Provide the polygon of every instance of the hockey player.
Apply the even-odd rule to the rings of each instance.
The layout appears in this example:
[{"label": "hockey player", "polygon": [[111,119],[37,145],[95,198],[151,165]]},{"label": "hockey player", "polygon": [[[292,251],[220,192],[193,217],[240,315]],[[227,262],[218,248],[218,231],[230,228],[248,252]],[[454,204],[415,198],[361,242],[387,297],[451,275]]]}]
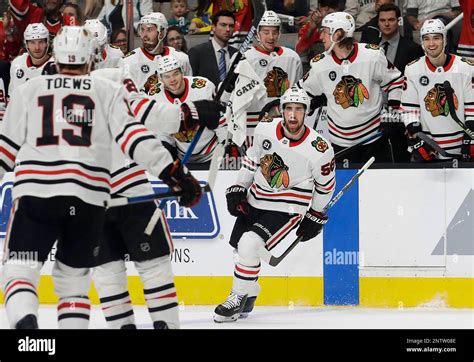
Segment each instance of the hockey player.
[{"label": "hockey player", "polygon": [[163,39],[165,38],[168,25],[166,18],[162,13],[155,12],[142,17],[139,23],[139,34],[141,38],[143,46],[132,51],[124,57],[124,62],[139,90],[144,92],[148,88],[157,84],[157,61],[161,56],[172,55],[182,63],[185,75],[192,75],[192,70],[190,65],[188,56],[184,53],[176,51],[174,48],[163,45]]},{"label": "hockey player", "polygon": [[[214,84],[206,78],[195,76],[185,76],[180,62],[172,56],[163,56],[158,61],[158,76],[160,83],[153,89],[149,89],[149,94],[159,103],[175,104],[179,105],[185,102],[191,102],[204,99],[211,100],[215,89]],[[218,143],[218,137],[215,131],[205,129],[189,160],[190,163],[204,163],[210,161],[213,153]],[[170,137],[163,138],[171,145],[176,148],[178,158],[182,159],[197,131],[181,129]],[[150,124],[150,129],[158,133],[163,134],[160,123],[160,119],[155,119],[154,124]],[[223,126],[225,122],[221,122],[220,127],[218,131],[222,139],[225,137],[226,132]]]},{"label": "hockey player", "polygon": [[262,104],[268,103],[282,96],[285,91],[293,86],[303,75],[302,65],[300,57],[291,49],[278,45],[281,29],[281,22],[277,14],[273,11],[265,11],[257,27],[257,37],[258,44],[252,47],[244,53],[245,61],[249,62],[267,89],[267,99],[259,102],[252,102],[247,110],[247,134],[250,138],[247,143],[251,145],[251,137],[258,122],[258,116],[262,108]]},{"label": "hockey player", "polygon": [[96,19],[92,19],[90,20],[86,20],[84,25],[85,29],[89,31],[96,39],[99,47],[97,57],[98,61],[94,64],[96,69],[105,68],[116,68],[124,66],[122,58],[123,58],[123,52],[118,48],[109,44],[108,41],[108,36],[107,29],[103,23]]},{"label": "hockey player", "polygon": [[408,64],[405,73],[405,80],[402,97],[402,117],[407,130],[409,150],[413,162],[428,161],[443,157],[436,154],[432,148],[417,137],[417,133],[422,131],[431,137],[445,150],[454,155],[461,155],[464,161],[474,161],[474,143],[461,129],[459,125],[452,120],[443,83],[448,80],[454,90],[454,102],[459,119],[464,120],[465,124],[469,129],[474,130],[474,87],[473,83],[474,71],[474,61],[451,54],[445,53],[447,31],[443,22],[438,19],[432,19],[425,22],[420,31],[421,43],[426,55]]},{"label": "hockey player", "polygon": [[294,87],[286,91],[281,98],[282,118],[276,118],[268,122],[262,121],[256,126],[253,145],[248,149],[237,179],[237,183],[226,190],[227,206],[230,214],[237,217],[230,239],[230,244],[237,249],[239,259],[235,266],[232,290],[226,301],[215,308],[214,322],[231,322],[247,315],[252,309],[260,288],[258,284],[260,269],[260,248],[271,250],[293,229],[298,226],[297,235],[302,237],[302,241],[307,241],[317,236],[328,219],[322,210],[330,200],[335,188],[335,162],[333,149],[329,143],[314,130],[304,125],[304,118],[310,106],[309,96],[301,89]]},{"label": "hockey player", "polygon": [[[388,106],[398,108],[400,103],[401,89],[403,82],[402,74],[387,61],[383,51],[376,45],[355,42],[353,36],[355,28],[355,23],[352,16],[344,12],[335,12],[325,16],[322,22],[321,38],[326,51],[315,56],[311,61],[311,69],[298,84],[312,97],[321,100],[323,94],[327,100],[327,115],[330,140],[336,152],[364,141],[378,133],[381,120],[382,100],[381,89],[388,93]],[[366,144],[347,154],[345,158],[352,162],[364,162],[372,156],[379,162],[391,162],[389,145],[385,137],[377,137]]]},{"label": "hockey player", "polygon": [[[104,236],[101,243],[98,264],[93,273],[93,279],[100,298],[104,314],[109,327],[127,329],[136,328],[134,316],[127,285],[127,271],[124,259],[128,253],[128,259],[133,261],[144,285],[145,300],[155,329],[179,328],[179,317],[176,290],[174,285],[170,254],[174,250],[165,215],[153,202],[112,208],[106,211]],[[156,102],[149,97],[137,92],[136,88],[124,69],[109,69],[96,70],[90,74],[94,77],[106,78],[125,85],[129,92],[131,107],[137,118],[150,129],[159,128],[160,132],[170,134],[187,129],[191,131],[199,124],[204,127],[215,128],[219,120],[221,106],[218,102],[200,101],[183,103],[178,105],[166,102]],[[153,190],[142,168],[132,161],[125,158],[119,148],[115,147],[112,158],[112,197],[126,196],[130,197],[153,193]],[[199,119],[191,118],[198,113]]]},{"label": "hockey player", "polygon": [[24,34],[24,45],[27,51],[27,52],[15,59],[12,63],[10,70],[10,77],[11,81],[10,86],[10,95],[19,86],[32,78],[39,76],[49,68],[54,66],[54,62],[49,51],[49,30],[41,23],[28,24]]},{"label": "hockey player", "polygon": [[184,190],[179,204],[190,207],[200,200],[201,189],[198,183],[169,153],[155,137],[131,113],[125,88],[105,79],[95,79],[85,75],[89,71],[92,57],[91,35],[83,27],[63,27],[54,41],[54,57],[60,74],[34,78],[14,92],[0,128],[0,175],[14,169],[16,178],[12,196],[14,200],[6,239],[2,283],[5,299],[5,306],[11,328],[37,328],[38,300],[37,289],[41,268],[56,240],[58,240],[56,259],[52,274],[56,293],[59,297],[58,322],[60,328],[88,328],[90,303],[87,297],[90,285],[89,268],[95,264],[99,248],[99,238],[105,215],[104,202],[110,198],[110,182],[111,146],[116,142],[127,156],[144,166],[153,174],[158,176],[174,190]]}]

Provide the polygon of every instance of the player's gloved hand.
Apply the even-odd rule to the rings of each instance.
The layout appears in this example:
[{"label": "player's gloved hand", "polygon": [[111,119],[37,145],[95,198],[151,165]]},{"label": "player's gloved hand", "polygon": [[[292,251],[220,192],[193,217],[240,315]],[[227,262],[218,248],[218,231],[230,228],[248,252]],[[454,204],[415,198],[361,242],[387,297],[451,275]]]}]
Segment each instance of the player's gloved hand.
[{"label": "player's gloved hand", "polygon": [[225,152],[225,156],[227,156],[229,158],[238,158],[240,155],[240,149],[236,144],[231,141],[226,145]]},{"label": "player's gloved hand", "polygon": [[406,129],[404,123],[401,121],[400,116],[398,109],[392,108],[388,110],[383,110],[381,116],[380,131],[382,131],[385,136],[390,137],[399,137],[404,134]]},{"label": "player's gloved hand", "polygon": [[188,171],[185,167],[183,167],[180,161],[176,160],[167,166],[158,177],[164,182],[174,191],[183,191],[183,195],[178,198],[178,202],[180,206],[191,208],[199,202],[202,195],[202,189],[198,182]]},{"label": "player's gloved hand", "polygon": [[221,112],[225,112],[225,107],[219,102],[211,100],[196,100],[198,101],[183,103],[181,106],[182,118],[181,127],[185,130],[190,130],[194,129],[199,125],[210,129],[214,129],[218,127],[221,116]]},{"label": "player's gloved hand", "polygon": [[437,158],[437,153],[431,146],[427,144],[416,136],[417,133],[422,131],[421,123],[417,122],[413,122],[406,126],[406,132],[408,139],[407,138],[408,151],[411,155],[412,162],[424,162],[431,161]]},{"label": "player's gloved hand", "polygon": [[56,62],[51,61],[51,62],[46,63],[43,68],[41,75],[54,75],[58,73],[57,70],[55,63]]},{"label": "player's gloved hand", "polygon": [[262,109],[259,114],[258,119],[259,122],[263,120],[265,123],[265,121],[269,122],[274,118],[279,117],[281,116],[280,109],[280,99],[278,98],[266,104]]},{"label": "player's gloved hand", "polygon": [[464,139],[461,148],[462,160],[468,162],[474,162],[474,141],[470,139]]},{"label": "player's gloved hand", "polygon": [[318,212],[311,208],[306,212],[304,217],[297,230],[296,234],[298,237],[302,237],[301,242],[307,241],[317,236],[321,232],[323,227],[328,221],[328,216],[322,212]]},{"label": "player's gloved hand", "polygon": [[228,210],[231,215],[236,217],[241,216],[248,218],[250,217],[250,206],[247,200],[247,189],[239,185],[233,185],[226,189],[226,193],[225,193],[227,201],[227,206]]},{"label": "player's gloved hand", "polygon": [[422,162],[431,161],[437,158],[437,152],[429,145],[422,140],[417,137],[413,138],[408,138],[407,142],[408,148],[408,152],[410,152],[412,162]]}]

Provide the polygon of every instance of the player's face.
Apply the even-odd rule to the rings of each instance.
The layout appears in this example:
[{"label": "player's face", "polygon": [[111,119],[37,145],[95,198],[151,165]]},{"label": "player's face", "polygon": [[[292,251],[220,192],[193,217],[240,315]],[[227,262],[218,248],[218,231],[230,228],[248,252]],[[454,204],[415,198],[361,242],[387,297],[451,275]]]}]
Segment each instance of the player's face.
[{"label": "player's face", "polygon": [[434,58],[438,57],[444,50],[444,44],[443,35],[441,34],[426,34],[428,35],[424,35],[422,40],[425,51],[428,56]]},{"label": "player's face", "polygon": [[114,45],[120,48],[124,54],[127,52],[127,37],[125,34],[121,33],[119,33],[116,38],[112,45]]},{"label": "player's face", "polygon": [[324,46],[325,51],[327,51],[331,46],[331,40],[330,29],[328,28],[322,28],[320,35],[320,39],[322,42]]},{"label": "player's face", "polygon": [[390,37],[394,35],[398,30],[398,20],[396,16],[396,12],[394,11],[384,11],[379,13],[379,20],[378,22],[379,28],[383,35]]},{"label": "player's face", "polygon": [[217,25],[212,25],[212,29],[214,32],[214,37],[222,42],[222,43],[227,44],[233,34],[235,25],[235,22],[233,18],[224,16],[220,16],[216,24]]},{"label": "player's face", "polygon": [[293,135],[297,135],[300,132],[304,125],[305,112],[305,108],[303,104],[297,103],[290,103],[286,104],[283,112],[283,116],[285,121],[285,127],[288,132]]},{"label": "player's face", "polygon": [[27,41],[27,45],[28,51],[31,57],[35,59],[40,59],[44,57],[48,49],[48,44],[46,39],[34,39],[36,40],[31,40]]},{"label": "player's face", "polygon": [[165,89],[171,92],[171,93],[179,95],[180,94],[184,91],[184,87],[185,85],[184,80],[184,76],[180,69],[175,69],[175,70],[165,73],[160,76],[162,82],[163,82]]},{"label": "player's face", "polygon": [[143,46],[147,51],[151,51],[155,49],[158,43],[158,39],[159,33],[157,26],[153,24],[142,24],[140,27],[140,37],[142,41]]},{"label": "player's face", "polygon": [[174,30],[170,30],[167,34],[167,39],[168,45],[178,50],[181,50],[183,46],[183,37],[178,31]]},{"label": "player's face", "polygon": [[279,27],[271,26],[260,26],[258,34],[260,39],[260,43],[262,47],[266,50],[270,52],[274,51],[274,50],[277,45],[280,33],[279,31]]}]

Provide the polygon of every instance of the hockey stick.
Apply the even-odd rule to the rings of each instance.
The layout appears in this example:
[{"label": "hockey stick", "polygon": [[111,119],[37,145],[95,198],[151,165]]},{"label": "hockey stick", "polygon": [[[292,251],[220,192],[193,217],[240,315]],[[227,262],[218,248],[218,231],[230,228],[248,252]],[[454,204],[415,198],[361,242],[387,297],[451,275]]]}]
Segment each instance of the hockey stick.
[{"label": "hockey stick", "polygon": [[474,139],[474,132],[467,128],[465,124],[461,121],[457,115],[456,110],[456,108],[454,102],[454,91],[449,81],[445,81],[443,84],[444,90],[445,90],[448,104],[451,118],[455,121],[465,134],[469,136],[473,141]]},{"label": "hockey stick", "polygon": [[367,138],[356,144],[349,147],[345,148],[341,150],[336,153],[335,154],[336,159],[341,156],[362,146],[366,143],[375,139],[382,136],[383,134],[383,132],[377,132],[377,133]]},{"label": "hockey stick", "polygon": [[[323,208],[323,213],[327,213],[328,210],[335,205],[338,201],[346,192],[360,177],[372,164],[375,160],[375,157],[371,157],[362,167],[348,182],[338,193],[335,197],[333,197],[329,203]],[[273,256],[267,249],[263,248],[260,249],[260,257],[271,266],[275,267],[295,248],[297,244],[301,242],[302,237],[299,237],[278,257]]]},{"label": "hockey stick", "polygon": [[419,138],[431,147],[442,156],[451,158],[460,159],[461,157],[460,155],[456,155],[449,153],[439,146],[437,142],[433,140],[433,139],[423,132],[417,132],[417,137]]},{"label": "hockey stick", "polygon": [[126,14],[127,20],[126,18],[127,24],[126,23],[127,35],[127,45],[128,47],[127,52],[129,49],[133,49],[133,45],[132,42],[134,33],[133,20],[133,7],[132,0],[127,0],[126,3]]},{"label": "hockey stick", "polygon": [[[179,197],[183,195],[183,191],[172,191],[168,190],[162,193],[157,193],[140,196],[132,197],[121,197],[113,199],[104,202],[104,207],[108,208],[113,207],[123,206],[131,204],[141,203],[154,201],[158,199],[162,200],[172,198]],[[208,192],[210,191],[208,184],[202,188],[203,193]]]}]

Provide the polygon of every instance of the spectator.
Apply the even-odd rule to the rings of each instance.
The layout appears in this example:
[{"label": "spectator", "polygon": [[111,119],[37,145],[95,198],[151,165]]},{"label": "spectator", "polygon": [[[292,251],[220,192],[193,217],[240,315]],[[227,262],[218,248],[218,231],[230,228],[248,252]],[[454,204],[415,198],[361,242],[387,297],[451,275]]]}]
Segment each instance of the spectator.
[{"label": "spectator", "polygon": [[83,2],[84,3],[84,14],[86,18],[90,19],[97,18],[100,12],[104,5],[104,0],[85,0],[81,2]]},{"label": "spectator", "polygon": [[374,6],[375,0],[347,0],[346,3],[345,11],[353,16],[356,22],[356,31],[357,31],[374,17],[376,16],[376,12]]},{"label": "spectator", "polygon": [[407,7],[407,19],[409,23],[413,28],[416,31],[420,30],[424,22],[429,19],[438,18],[446,25],[458,15],[460,14],[461,10],[458,0],[408,0]]},{"label": "spectator", "polygon": [[[300,24],[302,20],[308,14],[309,10],[309,4],[307,0],[267,0],[268,8],[274,11],[278,14],[282,14],[291,16],[295,18],[297,24]],[[282,33],[293,33],[298,32],[297,27],[290,25],[287,23],[282,23]]]},{"label": "spectator", "polygon": [[[124,6],[124,0],[105,0],[104,5],[99,14],[98,17],[108,28],[110,33],[118,29],[125,28],[127,23],[127,15],[126,6]],[[152,0],[132,0],[133,8],[133,24],[135,31],[137,31],[138,22],[143,16],[153,12],[153,7]]]},{"label": "spectator", "polygon": [[296,51],[302,59],[304,73],[309,70],[309,62],[313,56],[325,50],[320,40],[320,34],[317,29],[319,28],[322,19],[328,14],[334,12],[339,11],[339,0],[320,0],[318,7],[315,11],[311,11],[307,20],[307,22],[299,31],[298,41],[296,45]]},{"label": "spectator", "polygon": [[193,18],[189,10],[186,0],[171,0],[171,11],[172,17],[168,21],[169,26],[175,26],[179,27],[184,34],[188,34],[188,28],[191,23],[192,18]]},{"label": "spectator", "polygon": [[123,53],[125,55],[129,52],[128,47],[128,35],[126,30],[122,29],[116,29],[112,34],[110,38],[110,44],[119,48]]},{"label": "spectator", "polygon": [[[228,45],[233,33],[235,21],[235,17],[233,13],[226,10],[222,10],[214,15],[212,19],[213,24],[212,29],[214,35],[209,42],[197,45],[189,50],[189,59],[193,70],[193,74],[207,78],[213,82],[217,86],[221,80],[218,66],[221,62],[225,63],[226,73],[230,66],[230,59],[237,50]],[[209,55],[214,54],[214,56]]]},{"label": "spectator", "polygon": [[188,28],[188,34],[203,33],[210,33],[212,25],[212,19],[211,21],[212,13],[212,5],[210,8],[205,11],[196,12],[196,17],[192,19],[192,21]]},{"label": "spectator", "polygon": [[465,57],[470,58],[474,60],[474,2],[471,0],[460,0],[460,2],[464,15],[458,49],[458,55]]},{"label": "spectator", "polygon": [[180,28],[176,26],[169,26],[168,29],[166,37],[164,41],[164,45],[170,46],[176,49],[185,53],[189,52],[188,51],[186,41],[183,33],[182,33]]},{"label": "spectator", "polygon": [[61,12],[63,16],[68,16],[77,20],[77,24],[75,25],[83,25],[85,20],[84,14],[81,8],[76,4],[71,2],[67,2],[63,7]]},{"label": "spectator", "polygon": [[226,10],[232,12],[235,18],[234,32],[231,39],[229,41],[229,45],[237,46],[243,42],[252,24],[253,14],[253,10],[250,0],[242,0],[231,2],[224,0],[198,0],[198,5],[196,9],[196,14],[202,14],[212,6],[212,12],[213,16],[221,10]]}]

